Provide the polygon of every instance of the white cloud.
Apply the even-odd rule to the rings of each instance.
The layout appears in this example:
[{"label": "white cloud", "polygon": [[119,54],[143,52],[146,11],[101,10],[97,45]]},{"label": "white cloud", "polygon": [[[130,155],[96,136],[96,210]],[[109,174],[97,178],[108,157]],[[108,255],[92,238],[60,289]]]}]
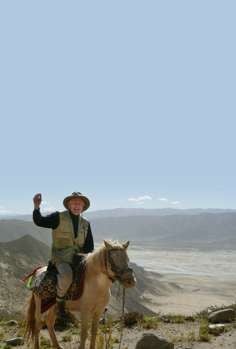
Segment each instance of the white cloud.
[{"label": "white cloud", "polygon": [[148,200],[152,200],[152,197],[148,195],[143,195],[145,196],[141,196],[134,198],[128,198],[128,201],[132,202],[143,203],[144,203],[144,201]]},{"label": "white cloud", "polygon": [[0,205],[0,214],[2,215],[7,214],[5,215],[9,214],[12,214],[12,211],[9,210],[4,207],[5,206]]},{"label": "white cloud", "polygon": [[168,201],[168,199],[163,197],[162,198],[158,198],[159,201]]},{"label": "white cloud", "polygon": [[171,203],[172,205],[176,205],[180,204],[180,201],[172,201]]}]

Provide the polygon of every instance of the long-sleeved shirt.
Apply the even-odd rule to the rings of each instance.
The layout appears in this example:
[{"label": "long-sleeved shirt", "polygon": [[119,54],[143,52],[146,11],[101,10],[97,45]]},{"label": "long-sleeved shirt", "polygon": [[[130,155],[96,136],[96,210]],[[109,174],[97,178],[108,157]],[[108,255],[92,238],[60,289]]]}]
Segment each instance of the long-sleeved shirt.
[{"label": "long-sleeved shirt", "polygon": [[[42,216],[40,210],[41,209],[34,209],[33,214],[33,220],[36,225],[41,227],[55,229],[59,226],[60,220],[59,212],[55,212],[51,214],[46,216]],[[85,242],[82,251],[84,253],[88,253],[93,251],[94,249],[94,243],[90,223],[88,229],[88,230]],[[74,215],[69,211],[72,220],[74,231],[75,236],[76,238],[78,233],[79,227],[79,216],[75,215]]]}]

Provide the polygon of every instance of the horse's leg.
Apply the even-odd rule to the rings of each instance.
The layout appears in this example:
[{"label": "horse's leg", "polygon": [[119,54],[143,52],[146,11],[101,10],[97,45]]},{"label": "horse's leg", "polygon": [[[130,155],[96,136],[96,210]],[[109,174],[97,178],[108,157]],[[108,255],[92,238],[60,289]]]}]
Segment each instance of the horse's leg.
[{"label": "horse's leg", "polygon": [[42,326],[41,317],[41,300],[39,296],[35,295],[34,294],[35,300],[35,327],[34,344],[34,349],[39,349],[39,334]]},{"label": "horse's leg", "polygon": [[93,318],[92,319],[91,334],[90,349],[95,349],[96,339],[96,338],[98,327],[100,315],[101,314],[97,315],[99,314],[94,314]]},{"label": "horse's leg", "polygon": [[53,306],[48,311],[45,319],[47,327],[50,337],[52,344],[53,347],[58,349],[62,349],[59,344],[57,340],[54,328],[56,317],[56,308],[57,307]]},{"label": "horse's leg", "polygon": [[87,337],[88,331],[89,315],[85,313],[81,313],[81,329],[80,340],[80,344],[79,349],[85,349],[85,344]]}]

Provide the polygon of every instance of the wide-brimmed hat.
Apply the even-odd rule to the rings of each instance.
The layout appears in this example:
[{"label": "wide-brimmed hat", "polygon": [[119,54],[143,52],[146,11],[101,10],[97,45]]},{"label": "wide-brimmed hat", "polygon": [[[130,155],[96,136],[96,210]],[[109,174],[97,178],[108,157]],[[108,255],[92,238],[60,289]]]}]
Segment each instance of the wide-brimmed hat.
[{"label": "wide-brimmed hat", "polygon": [[79,198],[83,200],[85,205],[83,211],[87,210],[89,208],[90,204],[90,200],[85,196],[82,193],[78,192],[73,192],[72,194],[66,197],[63,201],[63,204],[67,210],[68,208],[68,204],[71,199]]}]

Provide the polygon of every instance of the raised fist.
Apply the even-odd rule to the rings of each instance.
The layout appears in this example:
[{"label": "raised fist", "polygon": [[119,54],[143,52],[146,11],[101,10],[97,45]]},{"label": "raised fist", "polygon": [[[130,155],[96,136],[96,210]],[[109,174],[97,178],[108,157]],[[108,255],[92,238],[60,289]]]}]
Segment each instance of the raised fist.
[{"label": "raised fist", "polygon": [[42,201],[42,197],[41,193],[37,193],[33,198],[34,206],[35,208],[39,208]]}]

